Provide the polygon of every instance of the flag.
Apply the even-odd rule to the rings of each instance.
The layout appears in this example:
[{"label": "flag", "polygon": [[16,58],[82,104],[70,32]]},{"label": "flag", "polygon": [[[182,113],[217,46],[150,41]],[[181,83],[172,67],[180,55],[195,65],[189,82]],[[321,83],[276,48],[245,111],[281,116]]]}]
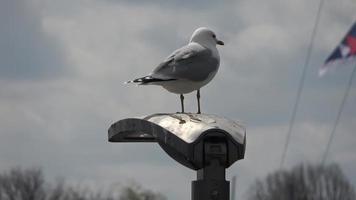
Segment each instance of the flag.
[{"label": "flag", "polygon": [[326,60],[324,64],[319,70],[319,76],[323,76],[328,70],[335,61],[346,60],[353,58],[356,56],[356,21],[338,46],[335,49],[331,54]]}]

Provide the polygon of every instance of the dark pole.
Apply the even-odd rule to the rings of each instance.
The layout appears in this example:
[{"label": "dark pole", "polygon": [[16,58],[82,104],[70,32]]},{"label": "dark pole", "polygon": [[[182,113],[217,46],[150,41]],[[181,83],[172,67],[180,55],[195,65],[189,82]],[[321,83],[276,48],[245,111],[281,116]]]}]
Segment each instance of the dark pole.
[{"label": "dark pole", "polygon": [[197,171],[197,180],[192,182],[192,200],[229,200],[229,181],[225,181],[225,171],[226,169],[225,164],[227,160],[227,148],[226,141],[217,138],[213,138],[204,142],[204,160],[205,164],[203,168]]}]

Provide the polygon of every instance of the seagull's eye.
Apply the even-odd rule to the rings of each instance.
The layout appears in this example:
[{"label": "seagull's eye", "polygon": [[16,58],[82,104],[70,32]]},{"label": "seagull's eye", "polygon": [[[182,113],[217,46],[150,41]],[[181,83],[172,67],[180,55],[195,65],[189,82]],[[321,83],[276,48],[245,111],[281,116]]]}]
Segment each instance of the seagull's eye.
[{"label": "seagull's eye", "polygon": [[214,34],[211,36],[214,38],[216,38],[216,35]]}]

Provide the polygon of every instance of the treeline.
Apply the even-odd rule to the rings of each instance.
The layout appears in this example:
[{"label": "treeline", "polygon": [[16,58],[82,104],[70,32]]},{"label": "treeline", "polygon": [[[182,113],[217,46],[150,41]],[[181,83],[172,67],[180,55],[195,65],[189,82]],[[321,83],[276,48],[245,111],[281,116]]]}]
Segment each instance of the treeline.
[{"label": "treeline", "polygon": [[[355,188],[344,174],[339,166],[335,164],[325,165],[300,164],[288,170],[278,170],[261,179],[257,179],[250,187],[245,197],[249,200],[356,200]],[[58,181],[54,183],[50,183],[46,181],[42,172],[40,169],[28,169],[14,168],[10,170],[0,173],[0,200],[166,200],[167,198],[160,193],[154,192],[148,189],[145,189],[137,185],[128,185],[121,188],[114,188],[113,190],[104,192],[80,186],[72,186],[62,181]]]},{"label": "treeline", "polygon": [[144,189],[137,185],[128,185],[118,189],[119,193],[113,191],[111,192],[96,191],[80,186],[71,186],[62,181],[58,181],[55,183],[50,183],[46,181],[42,172],[40,169],[27,169],[15,168],[8,171],[6,171],[0,174],[0,200],[166,200],[165,196],[147,189]]},{"label": "treeline", "polygon": [[248,195],[248,200],[356,200],[355,189],[348,179],[337,164],[322,165],[300,164],[288,170],[278,170],[270,174],[263,179],[256,180],[254,184],[251,185]]}]

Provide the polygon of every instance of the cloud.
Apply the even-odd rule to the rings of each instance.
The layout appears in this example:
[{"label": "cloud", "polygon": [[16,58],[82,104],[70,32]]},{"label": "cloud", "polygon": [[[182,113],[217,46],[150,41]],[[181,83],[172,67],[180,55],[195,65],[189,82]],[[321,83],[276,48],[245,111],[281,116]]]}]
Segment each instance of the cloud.
[{"label": "cloud", "polygon": [[34,79],[53,78],[61,75],[65,73],[67,68],[66,64],[65,55],[62,48],[57,42],[55,38],[49,35],[43,30],[40,12],[36,5],[31,4],[29,1],[17,0],[6,0],[0,2],[0,22],[1,26],[0,31],[0,79],[14,79],[18,80],[25,79]]},{"label": "cloud", "polygon": [[180,1],[174,0],[168,0],[166,1],[162,0],[156,1],[152,1],[136,0],[130,1],[126,0],[126,1],[111,0],[107,0],[105,1],[111,3],[115,4],[119,3],[122,4],[123,2],[126,4],[137,6],[155,6],[163,8],[175,9],[186,10],[193,10],[197,11],[206,10],[212,10],[216,8],[216,7],[220,7],[221,4],[233,3],[233,1],[231,0],[226,0],[218,2],[217,2],[213,0],[201,0],[192,2],[187,0]]}]

